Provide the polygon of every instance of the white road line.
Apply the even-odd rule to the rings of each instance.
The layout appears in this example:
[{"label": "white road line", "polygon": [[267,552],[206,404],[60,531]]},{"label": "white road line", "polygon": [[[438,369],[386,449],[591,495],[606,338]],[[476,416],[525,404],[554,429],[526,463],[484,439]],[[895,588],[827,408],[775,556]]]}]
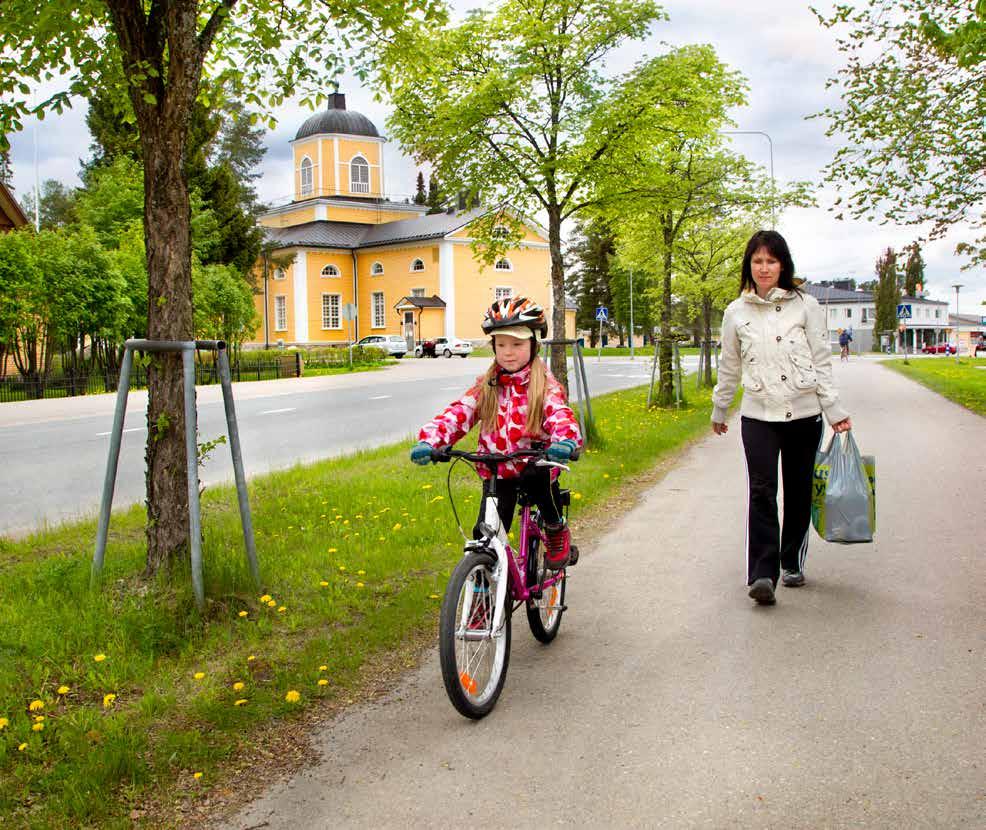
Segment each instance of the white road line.
[{"label": "white road line", "polygon": [[387,399],[393,397],[390,395],[383,395],[379,396],[375,396],[370,398],[370,400],[378,400]]},{"label": "white road line", "polygon": [[[142,431],[146,429],[146,427],[138,427],[136,428],[128,428],[123,430],[122,432],[125,433],[138,431]],[[97,437],[103,437],[111,435],[112,431],[103,432],[97,433]]]},{"label": "white road line", "polygon": [[263,415],[278,414],[295,411],[297,408],[282,408],[272,410],[264,411],[259,414]]}]

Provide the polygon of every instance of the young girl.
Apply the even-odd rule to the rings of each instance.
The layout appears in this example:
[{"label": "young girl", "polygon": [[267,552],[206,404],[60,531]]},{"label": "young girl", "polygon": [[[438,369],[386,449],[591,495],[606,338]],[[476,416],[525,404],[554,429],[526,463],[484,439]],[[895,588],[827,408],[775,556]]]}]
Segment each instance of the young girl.
[{"label": "young girl", "polygon": [[[493,338],[494,362],[467,392],[419,430],[419,443],[411,449],[411,461],[423,465],[430,462],[432,449],[449,447],[467,434],[476,422],[480,422],[479,453],[508,453],[530,448],[533,442],[551,442],[546,454],[549,460],[565,463],[583,443],[576,418],[567,403],[564,390],[538,357],[538,333],[543,337],[548,332],[543,308],[525,297],[495,301],[486,314],[481,328]],[[516,505],[518,489],[522,489],[538,507],[545,524],[548,542],[545,554],[546,566],[556,571],[569,564],[570,534],[561,513],[557,468],[539,467],[522,459],[499,465],[497,479],[498,511],[505,530],[509,531]],[[489,471],[482,466],[478,471],[484,479],[484,499],[488,491]],[[479,521],[483,519],[481,502]]]}]

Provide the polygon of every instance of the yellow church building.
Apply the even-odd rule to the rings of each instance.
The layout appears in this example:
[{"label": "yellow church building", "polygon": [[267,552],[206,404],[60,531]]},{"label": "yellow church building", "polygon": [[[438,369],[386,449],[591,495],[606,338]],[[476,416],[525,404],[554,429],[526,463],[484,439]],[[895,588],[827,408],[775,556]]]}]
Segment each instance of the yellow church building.
[{"label": "yellow church building", "polygon": [[[551,315],[550,260],[546,230],[525,218],[521,242],[491,267],[477,261],[471,248],[470,224],[488,211],[483,207],[426,215],[426,206],[390,201],[383,192],[385,140],[366,116],[346,109],[344,94],[330,95],[330,108],[305,120],[292,142],[294,163],[294,201],[268,211],[260,219],[272,257],[286,265],[261,267],[255,304],[262,323],[252,343],[291,346],[341,345],[371,334],[400,334],[411,343],[438,336],[482,340],[481,322],[485,310],[495,299],[525,295],[539,300]],[[574,311],[566,312],[567,337],[574,336]],[[355,305],[355,320],[348,324],[344,313]]]}]

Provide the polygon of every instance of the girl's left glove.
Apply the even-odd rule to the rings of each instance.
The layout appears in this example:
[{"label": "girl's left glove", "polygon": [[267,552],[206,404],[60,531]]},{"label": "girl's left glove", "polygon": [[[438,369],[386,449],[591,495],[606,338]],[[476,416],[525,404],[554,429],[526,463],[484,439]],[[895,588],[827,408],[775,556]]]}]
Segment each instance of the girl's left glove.
[{"label": "girl's left glove", "polygon": [[552,443],[548,448],[546,452],[546,456],[548,460],[559,463],[563,463],[570,460],[576,448],[576,443],[570,439],[564,439],[561,441]]},{"label": "girl's left glove", "polygon": [[420,441],[410,450],[410,458],[413,463],[420,465],[428,465],[431,461],[431,454],[433,449],[431,445],[424,441]]}]

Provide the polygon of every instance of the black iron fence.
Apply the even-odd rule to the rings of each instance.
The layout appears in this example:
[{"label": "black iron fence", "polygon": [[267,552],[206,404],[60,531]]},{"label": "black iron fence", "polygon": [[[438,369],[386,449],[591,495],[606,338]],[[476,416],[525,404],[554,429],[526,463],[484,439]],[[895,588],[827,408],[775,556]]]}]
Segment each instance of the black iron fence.
[{"label": "black iron fence", "polygon": [[[87,373],[78,373],[69,371],[52,374],[44,378],[30,379],[19,375],[0,379],[0,403],[35,399],[67,397],[90,394],[98,394],[118,391],[119,371],[95,371]],[[295,352],[261,360],[241,360],[231,365],[232,381],[265,380],[302,376],[302,354]],[[219,383],[218,368],[212,361],[196,365],[196,384],[200,386]],[[130,390],[147,387],[147,367],[134,365],[130,379]]]}]

